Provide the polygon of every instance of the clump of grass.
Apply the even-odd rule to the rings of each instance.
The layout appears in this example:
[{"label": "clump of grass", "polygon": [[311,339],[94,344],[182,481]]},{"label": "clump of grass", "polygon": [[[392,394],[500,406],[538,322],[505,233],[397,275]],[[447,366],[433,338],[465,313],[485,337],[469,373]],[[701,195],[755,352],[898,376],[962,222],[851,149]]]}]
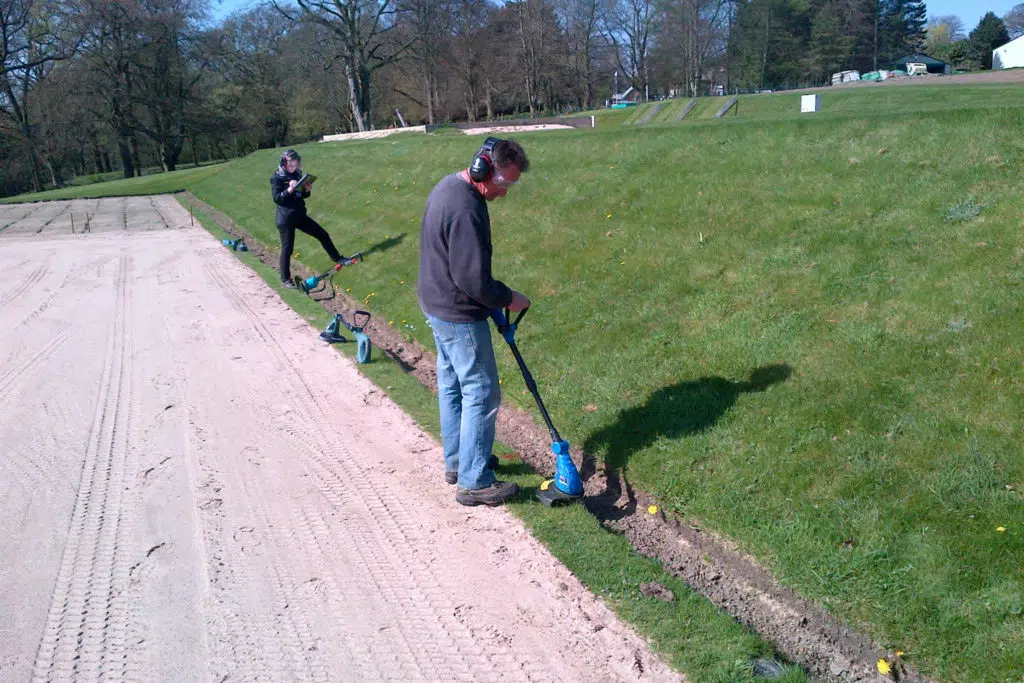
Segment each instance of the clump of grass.
[{"label": "clump of grass", "polygon": [[976,202],[973,197],[958,203],[949,208],[946,213],[946,220],[955,223],[968,222],[972,221],[978,217],[984,207],[984,204]]}]

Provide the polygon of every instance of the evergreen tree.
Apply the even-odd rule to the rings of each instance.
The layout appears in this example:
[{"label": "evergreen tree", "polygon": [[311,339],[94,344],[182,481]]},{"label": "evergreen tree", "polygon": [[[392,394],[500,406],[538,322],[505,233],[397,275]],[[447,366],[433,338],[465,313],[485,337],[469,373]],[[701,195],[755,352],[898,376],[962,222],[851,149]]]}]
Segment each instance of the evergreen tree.
[{"label": "evergreen tree", "polygon": [[992,51],[1008,42],[1010,38],[1005,23],[992,12],[988,12],[980,21],[977,27],[970,33],[969,38],[971,57],[985,69],[992,69]]}]

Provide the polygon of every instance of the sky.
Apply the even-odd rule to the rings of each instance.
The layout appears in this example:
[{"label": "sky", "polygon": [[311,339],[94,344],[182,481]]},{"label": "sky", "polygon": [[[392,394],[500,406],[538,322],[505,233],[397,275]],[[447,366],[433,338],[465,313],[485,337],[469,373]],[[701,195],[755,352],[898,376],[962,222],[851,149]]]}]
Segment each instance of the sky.
[{"label": "sky", "polygon": [[[969,0],[926,0],[929,18],[953,14],[959,16],[963,23],[965,32],[968,33],[975,27],[986,12],[991,11],[1001,18],[1016,4],[1024,0],[982,0],[982,2],[973,2]],[[221,21],[233,11],[255,5],[260,0],[212,0],[212,19],[217,22]]]},{"label": "sky", "polygon": [[237,10],[241,10],[257,4],[257,0],[211,0],[211,17],[215,22],[219,22],[227,17],[231,13]]}]

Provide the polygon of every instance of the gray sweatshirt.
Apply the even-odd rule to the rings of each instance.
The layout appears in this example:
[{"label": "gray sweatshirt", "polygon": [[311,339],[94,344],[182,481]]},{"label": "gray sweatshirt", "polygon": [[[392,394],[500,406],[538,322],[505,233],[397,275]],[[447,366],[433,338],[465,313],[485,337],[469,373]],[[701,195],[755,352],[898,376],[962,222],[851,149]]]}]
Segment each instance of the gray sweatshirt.
[{"label": "gray sweatshirt", "polygon": [[487,319],[490,310],[507,306],[512,301],[512,291],[503,283],[493,278],[491,272],[492,248],[490,223],[486,200],[459,172],[445,177],[437,184],[428,196],[421,225],[418,288],[419,303],[424,312],[450,322],[471,322]]}]

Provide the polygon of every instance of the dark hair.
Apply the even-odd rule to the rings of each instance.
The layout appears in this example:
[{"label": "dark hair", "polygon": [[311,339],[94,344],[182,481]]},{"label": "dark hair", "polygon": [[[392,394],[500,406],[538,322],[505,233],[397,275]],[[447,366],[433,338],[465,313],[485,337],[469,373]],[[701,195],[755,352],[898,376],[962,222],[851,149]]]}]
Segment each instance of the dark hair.
[{"label": "dark hair", "polygon": [[293,149],[289,149],[283,153],[280,158],[280,166],[284,168],[286,161],[290,160],[301,161],[300,155]]},{"label": "dark hair", "polygon": [[493,164],[501,169],[513,164],[518,167],[519,171],[524,173],[528,171],[529,167],[529,161],[523,148],[516,141],[503,139],[496,143],[492,151]]}]

